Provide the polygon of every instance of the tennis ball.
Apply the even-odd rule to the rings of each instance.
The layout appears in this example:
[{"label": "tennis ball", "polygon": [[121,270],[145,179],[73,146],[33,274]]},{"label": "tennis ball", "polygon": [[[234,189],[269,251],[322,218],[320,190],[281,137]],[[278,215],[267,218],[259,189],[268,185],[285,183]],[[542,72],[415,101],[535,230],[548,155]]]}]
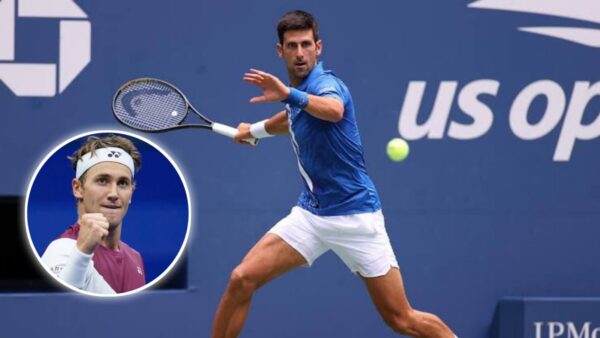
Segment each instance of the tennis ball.
[{"label": "tennis ball", "polygon": [[410,150],[408,143],[404,140],[400,138],[394,138],[388,142],[387,147],[387,154],[389,158],[393,161],[398,162],[403,161],[408,155]]}]

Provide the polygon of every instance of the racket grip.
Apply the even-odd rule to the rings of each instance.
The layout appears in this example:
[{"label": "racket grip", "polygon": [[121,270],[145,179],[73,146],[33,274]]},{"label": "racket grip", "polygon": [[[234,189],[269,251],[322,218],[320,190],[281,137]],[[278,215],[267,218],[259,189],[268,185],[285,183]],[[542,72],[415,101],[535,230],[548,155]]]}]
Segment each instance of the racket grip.
[{"label": "racket grip", "polygon": [[[237,129],[223,124],[217,123],[213,123],[212,126],[212,130],[217,133],[231,138],[234,138],[238,131]],[[256,145],[258,143],[258,139],[254,138],[249,138],[244,140],[252,145]]]}]

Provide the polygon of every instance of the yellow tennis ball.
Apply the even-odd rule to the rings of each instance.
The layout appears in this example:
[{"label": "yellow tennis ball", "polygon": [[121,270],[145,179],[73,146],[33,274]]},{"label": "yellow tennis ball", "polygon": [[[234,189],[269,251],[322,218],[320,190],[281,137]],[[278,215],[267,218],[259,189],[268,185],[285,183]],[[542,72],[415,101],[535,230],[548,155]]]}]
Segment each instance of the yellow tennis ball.
[{"label": "yellow tennis ball", "polygon": [[408,143],[404,140],[400,138],[394,138],[388,142],[387,147],[387,154],[389,158],[393,161],[397,162],[402,161],[408,156],[410,150]]}]

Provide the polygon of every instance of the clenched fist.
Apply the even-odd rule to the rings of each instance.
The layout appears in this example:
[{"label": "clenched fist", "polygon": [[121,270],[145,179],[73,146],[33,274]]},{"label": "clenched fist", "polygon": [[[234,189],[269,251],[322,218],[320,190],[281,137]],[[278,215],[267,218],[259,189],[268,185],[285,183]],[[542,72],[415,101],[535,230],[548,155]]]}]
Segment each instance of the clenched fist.
[{"label": "clenched fist", "polygon": [[82,215],[79,221],[80,228],[77,241],[77,248],[82,252],[86,254],[92,254],[99,243],[100,243],[101,239],[109,234],[109,223],[106,217],[100,213],[88,213]]}]

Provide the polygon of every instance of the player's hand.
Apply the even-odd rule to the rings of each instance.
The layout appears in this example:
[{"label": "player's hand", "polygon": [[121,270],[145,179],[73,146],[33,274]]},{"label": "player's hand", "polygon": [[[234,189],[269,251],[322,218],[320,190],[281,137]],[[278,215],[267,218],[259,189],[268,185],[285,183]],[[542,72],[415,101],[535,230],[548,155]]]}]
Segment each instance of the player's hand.
[{"label": "player's hand", "polygon": [[77,248],[82,252],[86,254],[90,254],[94,252],[95,249],[102,239],[109,234],[109,223],[106,217],[100,213],[88,213],[82,215],[78,222],[80,226],[77,242]]},{"label": "player's hand", "polygon": [[250,99],[250,103],[277,102],[282,101],[288,97],[290,90],[287,86],[276,77],[268,73],[255,69],[250,69],[250,71],[244,74],[244,81],[259,87],[263,90],[263,95],[254,97]]},{"label": "player's hand", "polygon": [[250,132],[250,128],[251,124],[245,123],[240,123],[237,128],[238,131],[233,140],[235,144],[242,144],[246,145],[255,146],[254,145],[247,142],[246,139],[252,139],[253,137]]}]

